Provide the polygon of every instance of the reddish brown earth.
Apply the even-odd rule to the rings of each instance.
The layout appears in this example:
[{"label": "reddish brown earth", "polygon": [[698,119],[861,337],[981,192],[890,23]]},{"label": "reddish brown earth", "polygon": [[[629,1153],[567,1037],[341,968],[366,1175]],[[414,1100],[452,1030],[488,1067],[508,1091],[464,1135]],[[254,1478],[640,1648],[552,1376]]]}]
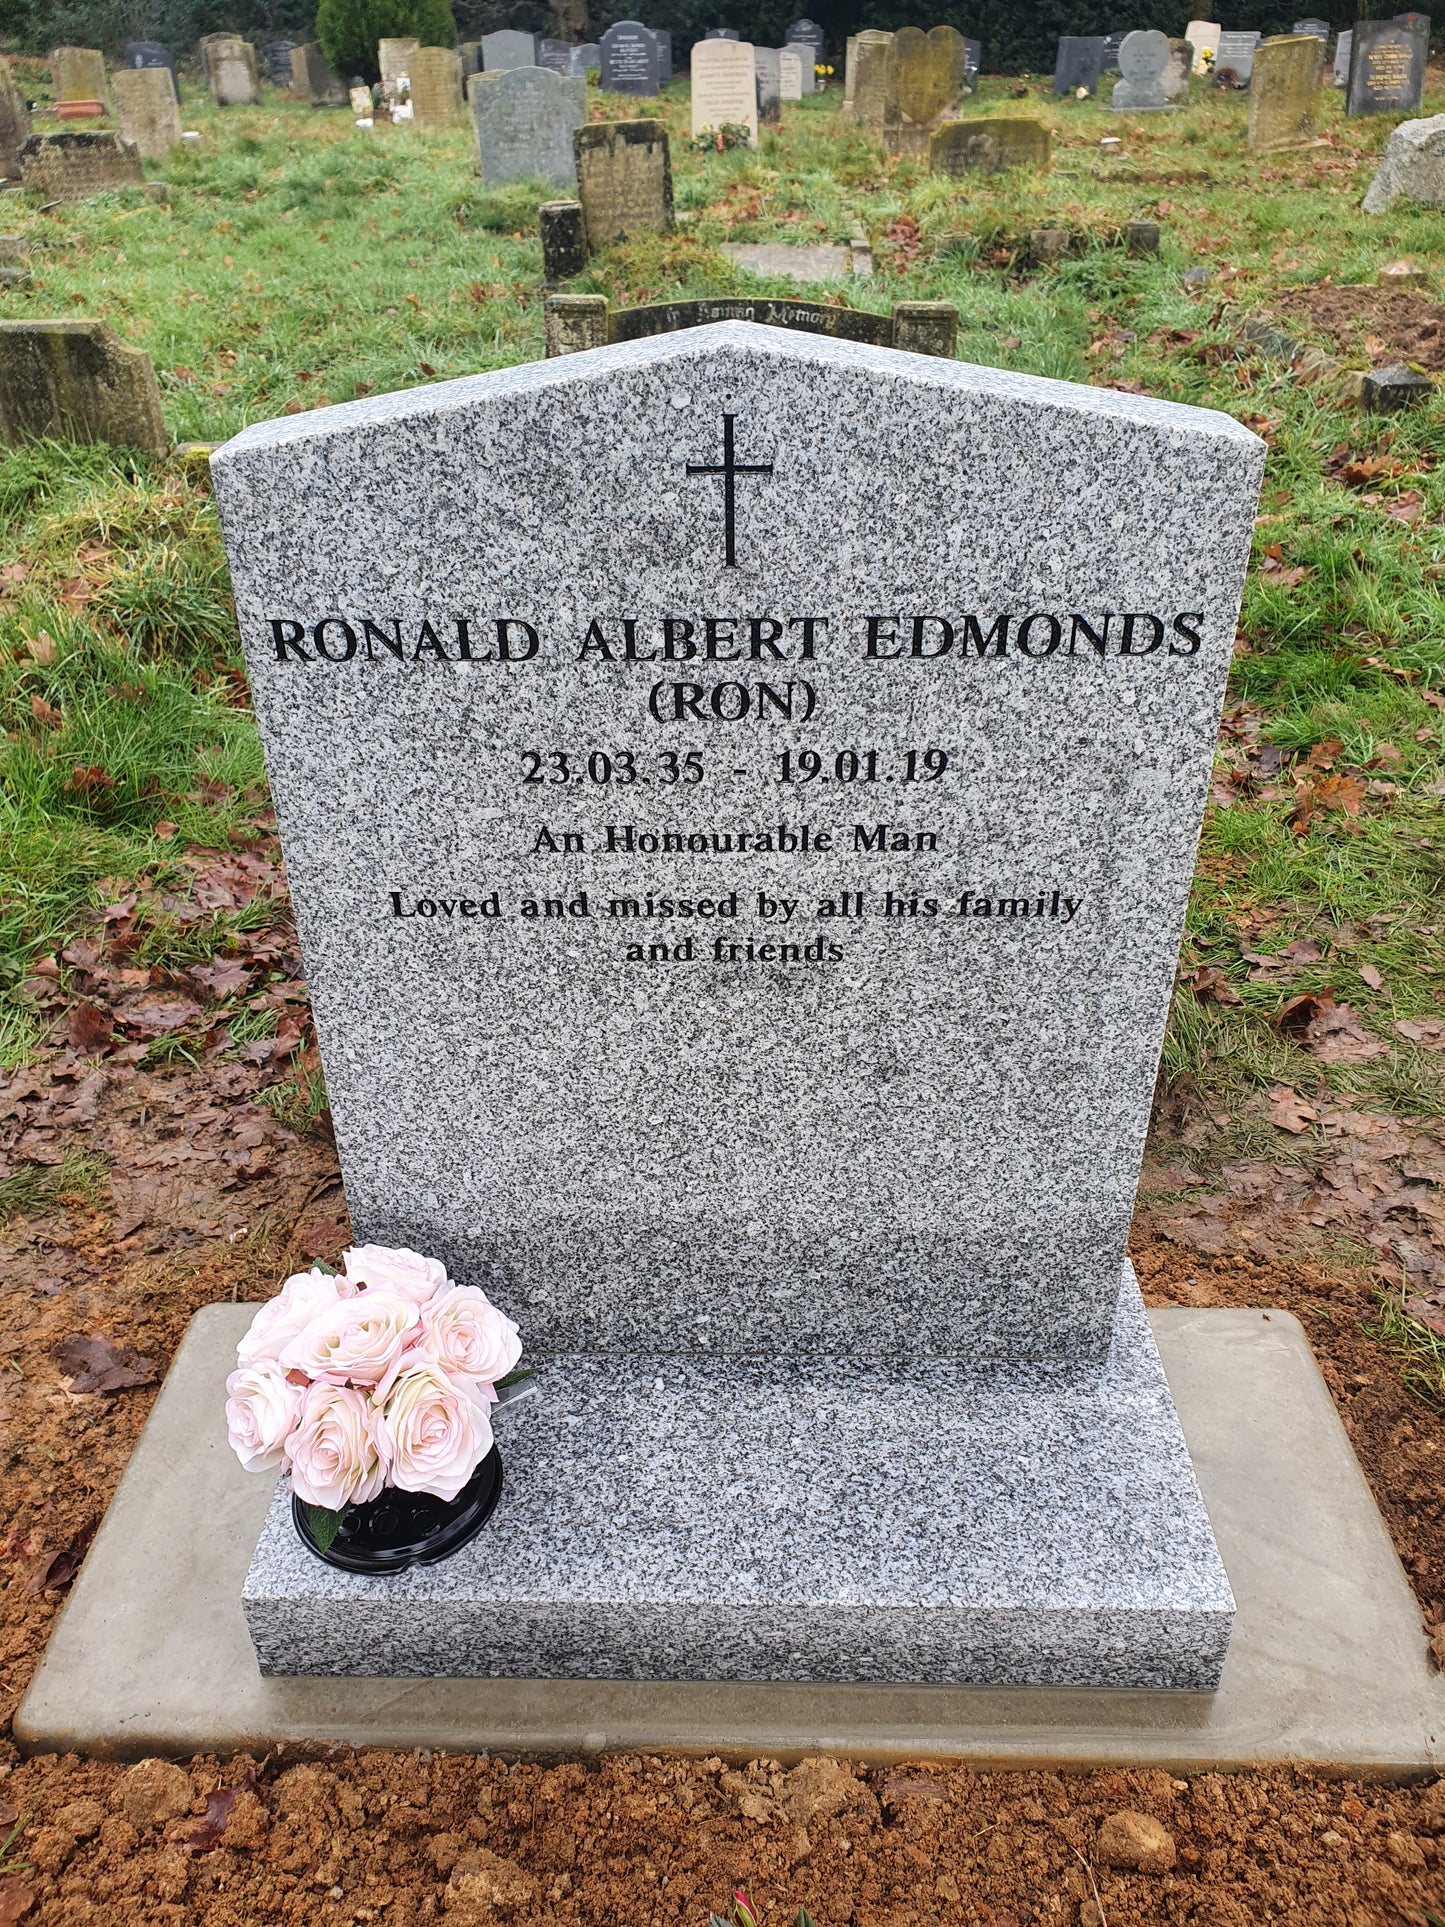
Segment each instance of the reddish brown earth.
[{"label": "reddish brown earth", "polygon": [[[614,1756],[595,1766],[387,1753],[192,1761],[187,1769],[19,1756],[0,1738],[0,1835],[19,1829],[0,1867],[0,1927],[129,1927],[443,1920],[453,1927],[519,1922],[702,1927],[744,1886],[768,1927],[791,1927],[800,1905],[823,1927],[1132,1927],[1252,1927],[1268,1921],[1362,1927],[1445,1927],[1445,1787],[1357,1786],[1284,1771],[1176,1780],[1164,1773],[987,1774],[926,1764],[884,1772],[826,1760],[797,1766]],[[66,984],[37,985],[68,1037],[79,1001],[92,1007],[78,1035],[0,1091],[0,1158],[12,1169],[78,1170],[39,1211],[0,1228],[0,1586],[0,1695],[9,1721],[192,1311],[206,1301],[265,1298],[290,1268],[340,1251],[349,1235],[327,1123],[289,1129],[262,1100],[309,1069],[303,988],[279,898],[276,919],[180,983],[96,942]],[[1438,1141],[1416,1127],[1339,1108],[1320,1119],[1316,1153],[1302,1160],[1298,1130],[1280,1136],[1281,1157],[1208,1167],[1208,1125],[1166,1105],[1136,1227],[1135,1258],[1149,1302],[1284,1307],[1302,1319],[1430,1624],[1445,1620],[1445,1540],[1438,1470],[1445,1429],[1440,1409],[1407,1388],[1375,1331],[1378,1290],[1403,1283],[1430,1294],[1441,1284]],[[271,1036],[237,1050],[227,1028],[267,999],[286,1012]],[[158,1067],[146,1032],[185,1044]],[[1329,1263],[1331,1238],[1366,1260],[1352,1269]]]},{"label": "reddish brown earth", "polygon": [[1280,316],[1306,322],[1332,340],[1336,349],[1351,359],[1366,357],[1377,366],[1400,360],[1433,371],[1445,370],[1445,308],[1422,291],[1323,284],[1280,295],[1273,304]]}]

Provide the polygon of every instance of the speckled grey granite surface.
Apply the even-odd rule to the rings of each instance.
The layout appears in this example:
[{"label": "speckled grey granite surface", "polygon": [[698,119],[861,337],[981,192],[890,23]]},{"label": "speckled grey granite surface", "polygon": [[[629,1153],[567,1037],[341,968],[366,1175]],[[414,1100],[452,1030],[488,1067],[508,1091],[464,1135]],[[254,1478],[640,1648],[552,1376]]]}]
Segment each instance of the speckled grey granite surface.
[{"label": "speckled grey granite surface", "polygon": [[497,1415],[505,1482],[499,1508],[478,1539],[447,1562],[386,1580],[339,1573],[309,1554],[294,1533],[288,1492],[278,1491],[246,1583],[243,1606],[264,1672],[681,1679],[1056,1682],[1208,1688],[1218,1683],[1234,1607],[1134,1280],[1126,1269],[1112,1347],[1104,1365],[967,1372],[939,1359],[877,1371],[831,1361],[560,1357],[541,1367],[540,1394]]},{"label": "speckled grey granite surface", "polygon": [[[1154,400],[732,322],[281,419],[243,432],[212,463],[357,1236],[435,1251],[506,1306],[534,1351],[1042,1359],[1104,1354],[1252,526],[1263,446],[1230,418]],[[660,651],[666,616],[743,638],[743,661],[577,660],[594,619],[620,656],[630,618],[640,655]],[[722,460],[724,414],[735,416],[735,460],[773,469],[736,478],[736,566],[724,561],[724,483],[686,470]],[[830,850],[714,853],[710,838],[779,827],[832,838]],[[736,918],[620,920],[611,901],[732,899]],[[495,653],[499,618],[537,630],[531,660],[457,662],[462,616],[476,657]],[[608,827],[705,838],[681,855],[608,852]],[[868,659],[868,617],[910,646],[913,618],[947,617],[956,637],[925,620],[920,658]],[[320,660],[314,626],[328,617],[352,624],[355,658]],[[823,752],[828,783],[780,782],[783,750]],[[952,761],[941,781],[903,783],[906,753],[936,748]],[[779,623],[787,660],[748,657],[750,620]],[[877,781],[839,781],[837,756],[873,749]],[[298,636],[311,661],[277,661],[271,622]],[[963,651],[1006,615],[1004,657]],[[702,781],[664,782],[671,756],[697,755]],[[525,920],[524,902],[579,905],[589,914]],[[863,894],[864,917],[820,919],[846,892]],[[886,823],[908,849],[854,849]],[[402,639],[403,662],[364,632],[364,618]],[[797,904],[789,925],[760,915],[760,897]],[[823,617],[812,661],[800,660],[805,616]],[[1102,659],[1071,620],[1077,613],[1107,635]],[[693,935],[695,961],[648,957]],[[338,620],[320,634],[334,656],[346,650]]]}]

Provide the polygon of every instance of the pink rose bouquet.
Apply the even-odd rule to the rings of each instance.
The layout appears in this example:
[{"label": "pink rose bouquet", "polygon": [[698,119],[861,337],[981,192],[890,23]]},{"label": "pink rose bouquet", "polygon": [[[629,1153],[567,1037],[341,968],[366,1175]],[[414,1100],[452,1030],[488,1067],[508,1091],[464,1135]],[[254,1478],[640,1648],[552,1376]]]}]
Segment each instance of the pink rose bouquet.
[{"label": "pink rose bouquet", "polygon": [[475,1287],[454,1284],[441,1262],[408,1250],[368,1245],[347,1251],[341,1276],[319,1266],[287,1279],[279,1294],[260,1308],[237,1349],[238,1368],[227,1380],[228,1441],[247,1468],[287,1470],[322,1550],[332,1543],[347,1507],[367,1503],[389,1486],[450,1501],[456,1497],[492,1449],[490,1407],[516,1368],[522,1349],[517,1327]]}]

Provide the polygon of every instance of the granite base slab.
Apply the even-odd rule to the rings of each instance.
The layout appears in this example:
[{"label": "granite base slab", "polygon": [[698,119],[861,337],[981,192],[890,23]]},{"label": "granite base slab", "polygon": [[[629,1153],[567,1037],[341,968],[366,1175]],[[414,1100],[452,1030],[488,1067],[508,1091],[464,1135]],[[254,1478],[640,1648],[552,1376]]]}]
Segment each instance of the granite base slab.
[{"label": "granite base slab", "polygon": [[268,1674],[1094,1685],[1212,1690],[1220,1678],[1235,1607],[1131,1269],[1125,1268],[1111,1348],[1102,1366],[972,1372],[933,1359],[888,1372],[846,1364],[699,1358],[554,1358],[537,1367],[537,1395],[499,1412],[496,1429],[507,1479],[501,1503],[481,1536],[446,1562],[380,1578],[339,1572],[298,1542],[284,1486],[273,1500],[242,1598],[261,1668]]}]

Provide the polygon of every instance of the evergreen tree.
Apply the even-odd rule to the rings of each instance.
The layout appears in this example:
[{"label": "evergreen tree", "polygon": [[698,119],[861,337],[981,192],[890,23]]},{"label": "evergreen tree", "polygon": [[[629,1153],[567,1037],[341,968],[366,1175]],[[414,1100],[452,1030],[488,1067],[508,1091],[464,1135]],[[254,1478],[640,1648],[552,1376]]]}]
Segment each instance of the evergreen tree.
[{"label": "evergreen tree", "polygon": [[347,79],[356,74],[372,80],[378,76],[377,43],[381,38],[414,38],[424,45],[452,47],[456,42],[456,29],[449,0],[318,0],[315,21],[317,39],[335,71]]}]

